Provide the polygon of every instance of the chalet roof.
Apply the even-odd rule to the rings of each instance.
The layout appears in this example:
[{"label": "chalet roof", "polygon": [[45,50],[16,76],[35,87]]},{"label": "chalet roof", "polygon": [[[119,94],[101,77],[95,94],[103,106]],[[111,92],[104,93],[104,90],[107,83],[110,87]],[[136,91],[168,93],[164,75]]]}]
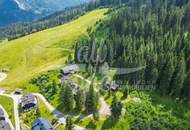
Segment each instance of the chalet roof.
[{"label": "chalet roof", "polygon": [[120,87],[119,86],[115,81],[108,81],[107,84],[108,85],[111,87],[116,88]]},{"label": "chalet roof", "polygon": [[79,66],[75,64],[70,64],[72,65],[68,65],[61,69],[62,72],[65,73],[74,73],[78,71],[79,71]]},{"label": "chalet roof", "polygon": [[0,130],[11,130],[11,127],[10,126],[6,121],[2,120],[0,122]]},{"label": "chalet roof", "polygon": [[23,95],[21,99],[22,106],[26,105],[27,104],[34,103],[34,105],[36,100],[34,95],[30,94],[25,94],[27,95]]},{"label": "chalet roof", "polygon": [[52,126],[47,119],[43,118],[38,118],[37,120],[32,123],[32,130],[37,130],[41,129],[48,130],[54,130]]},{"label": "chalet roof", "polygon": [[23,94],[22,100],[31,99],[35,99],[35,96],[32,94],[25,94],[24,96]]},{"label": "chalet roof", "polygon": [[102,86],[106,89],[110,89],[114,91],[118,90],[120,87],[115,81],[107,81],[105,86]]},{"label": "chalet roof", "polygon": [[20,88],[16,89],[14,93],[17,94],[21,94],[22,93],[22,89],[18,89]]}]

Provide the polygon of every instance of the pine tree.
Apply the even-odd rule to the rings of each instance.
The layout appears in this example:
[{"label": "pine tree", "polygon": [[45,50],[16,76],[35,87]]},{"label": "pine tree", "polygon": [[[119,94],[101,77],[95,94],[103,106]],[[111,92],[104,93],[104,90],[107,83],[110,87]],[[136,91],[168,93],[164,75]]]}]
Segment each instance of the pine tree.
[{"label": "pine tree", "polygon": [[106,42],[107,48],[107,59],[105,59],[109,62],[108,63],[112,64],[113,63],[113,59],[114,55],[112,46],[110,45],[111,43],[110,42],[112,41],[108,41]]},{"label": "pine tree", "polygon": [[129,91],[128,86],[125,86],[123,92],[123,97],[126,98],[128,97]]},{"label": "pine tree", "polygon": [[114,118],[118,118],[121,114],[122,108],[122,106],[121,101],[120,103],[115,95],[114,94],[113,102],[112,100],[111,107],[111,111],[112,115]]},{"label": "pine tree", "polygon": [[170,86],[172,87],[171,90],[171,94],[175,96],[179,96],[183,87],[184,80],[185,80],[186,69],[184,56],[185,55],[181,54],[180,55],[178,58],[177,63],[174,74],[173,73],[173,78]]},{"label": "pine tree", "polygon": [[97,110],[98,101],[96,100],[98,100],[97,97],[98,99],[97,94],[94,89],[93,80],[89,88],[89,91],[87,92],[85,104],[87,113],[94,112]]},{"label": "pine tree", "polygon": [[73,130],[74,126],[72,122],[72,119],[69,117],[67,117],[66,120],[66,127],[65,125],[66,130]]},{"label": "pine tree", "polygon": [[83,110],[85,103],[85,98],[83,90],[81,90],[77,91],[77,92],[75,100],[76,102],[76,107],[79,112]]},{"label": "pine tree", "polygon": [[93,119],[96,121],[100,120],[99,119],[99,112],[93,112]]},{"label": "pine tree", "polygon": [[69,53],[68,59],[69,60],[67,60],[70,65],[73,61],[72,55],[70,54]]},{"label": "pine tree", "polygon": [[63,98],[63,102],[65,110],[68,111],[72,110],[74,106],[74,97],[71,89],[67,84],[65,88],[64,87]]},{"label": "pine tree", "polygon": [[152,81],[151,82],[153,81],[156,82],[158,77],[158,69],[156,68],[157,56],[158,55],[150,55],[152,56],[148,56],[147,59],[147,64],[145,72],[145,76],[146,82]]},{"label": "pine tree", "polygon": [[190,70],[186,76],[184,83],[183,92],[182,90],[183,94],[183,95],[189,105],[190,103]]},{"label": "pine tree", "polygon": [[36,111],[36,115],[37,117],[41,117],[41,113],[39,107],[38,107]]},{"label": "pine tree", "polygon": [[174,70],[173,55],[172,55],[168,53],[166,57],[166,62],[163,68],[162,69],[161,74],[160,72],[159,84],[159,88],[162,94],[165,95],[169,92],[170,84]]},{"label": "pine tree", "polygon": [[57,90],[57,84],[55,80],[53,80],[52,85],[52,93],[55,94]]},{"label": "pine tree", "polygon": [[78,51],[79,47],[78,49],[78,43],[76,43],[75,48],[75,53],[74,55],[75,63],[79,62],[78,61]]}]

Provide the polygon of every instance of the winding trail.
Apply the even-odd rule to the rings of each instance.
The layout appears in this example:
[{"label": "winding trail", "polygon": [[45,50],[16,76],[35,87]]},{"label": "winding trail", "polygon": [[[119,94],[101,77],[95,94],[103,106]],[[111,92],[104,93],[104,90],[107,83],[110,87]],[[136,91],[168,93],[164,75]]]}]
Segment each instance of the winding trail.
[{"label": "winding trail", "polygon": [[[16,126],[15,130],[20,130],[20,125],[19,112],[18,110],[20,109],[18,109],[20,98],[23,96],[21,95],[8,94],[4,94],[2,93],[4,92],[0,93],[0,96],[6,96],[12,98],[14,102],[14,110],[15,124],[15,128]],[[38,93],[33,93],[34,95],[38,97],[44,102],[46,106],[59,120],[59,122],[65,125],[66,123],[66,119],[63,117],[65,116],[64,114],[57,110],[46,100],[44,96]],[[74,130],[85,130],[85,128],[75,125]],[[72,117],[74,117],[77,118],[73,115],[66,115],[67,116]]]},{"label": "winding trail", "polygon": [[[14,107],[14,111],[15,125],[15,130],[20,130],[20,126],[19,113],[18,109],[20,97],[15,95],[4,94],[4,91],[0,91],[0,96],[4,96],[9,97],[13,99]],[[1,82],[7,78],[7,74],[0,72],[0,82]]]},{"label": "winding trail", "polygon": [[[47,107],[59,120],[59,122],[65,125],[66,123],[66,119],[63,117],[65,116],[63,113],[57,110],[46,100],[44,96],[38,93],[33,93],[34,95],[38,97],[44,102]],[[75,125],[74,130],[85,130],[85,128]],[[73,118],[76,116],[72,115],[66,115],[67,116],[73,117]]]},{"label": "winding trail", "polygon": [[100,97],[101,107],[99,111],[100,115],[102,115],[106,117],[111,116],[111,110],[109,106],[107,104],[103,97]]},{"label": "winding trail", "polygon": [[6,122],[10,125],[11,129],[11,130],[15,130],[14,129],[12,122],[10,121],[8,113],[6,111],[0,103],[0,108],[3,110]]},{"label": "winding trail", "polygon": [[[44,96],[38,93],[33,93],[33,94],[41,99],[49,110],[59,119],[59,122],[65,125],[66,124],[66,120],[65,117],[79,118],[83,118],[91,116],[92,114],[87,116],[79,115],[64,114],[61,112],[57,110],[46,100]],[[6,94],[2,94],[4,93],[0,91],[0,95],[2,96],[6,96],[12,98],[14,102],[14,109],[15,125],[16,126],[15,130],[20,130],[20,124],[18,108],[20,99],[22,95]],[[103,97],[100,97],[101,107],[99,111],[100,114],[106,116],[110,116],[111,114],[110,108],[109,107],[106,103]],[[89,84],[91,84],[91,81],[77,74],[75,76],[88,83]],[[0,73],[0,82],[4,80],[5,78],[6,80],[7,75],[4,73]],[[85,130],[85,128],[75,125],[74,130]],[[99,91],[96,89],[95,87],[95,91]]]},{"label": "winding trail", "polygon": [[19,110],[18,112],[19,108],[18,110],[19,105],[19,101],[21,97],[20,95],[14,95],[12,94],[8,95],[10,94],[5,94],[1,93],[0,96],[4,96],[12,98],[14,103],[14,111],[15,125],[15,130],[20,130],[20,125],[19,114]]}]

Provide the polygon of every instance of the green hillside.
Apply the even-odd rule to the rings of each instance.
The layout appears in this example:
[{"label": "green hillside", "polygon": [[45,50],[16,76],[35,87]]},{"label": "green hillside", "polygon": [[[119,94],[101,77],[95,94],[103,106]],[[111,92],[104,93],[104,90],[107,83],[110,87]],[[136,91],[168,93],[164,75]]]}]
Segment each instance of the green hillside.
[{"label": "green hillside", "polygon": [[8,70],[8,78],[1,83],[0,86],[15,86],[19,85],[33,76],[47,70],[57,68],[62,66],[70,51],[70,49],[80,35],[87,34],[86,29],[91,26],[97,21],[105,16],[104,14],[108,9],[99,9],[88,13],[69,23],[53,28],[36,33],[8,42],[1,43],[0,48],[0,70],[4,69]]}]

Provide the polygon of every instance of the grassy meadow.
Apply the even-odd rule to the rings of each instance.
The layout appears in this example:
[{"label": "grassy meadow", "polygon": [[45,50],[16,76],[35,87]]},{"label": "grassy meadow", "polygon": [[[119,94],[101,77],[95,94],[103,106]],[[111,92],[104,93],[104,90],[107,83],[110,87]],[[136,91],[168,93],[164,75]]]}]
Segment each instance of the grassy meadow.
[{"label": "grassy meadow", "polygon": [[49,70],[58,68],[62,66],[67,57],[69,53],[72,53],[72,47],[76,42],[77,39],[82,35],[87,35],[86,29],[91,26],[97,21],[105,16],[104,14],[108,9],[98,9],[88,13],[84,15],[75,20],[60,26],[42,31],[11,41],[1,43],[0,50],[0,70],[4,69],[8,70],[8,78],[0,83],[0,86],[10,86],[13,88],[20,86],[25,82],[30,79],[37,74]]}]

